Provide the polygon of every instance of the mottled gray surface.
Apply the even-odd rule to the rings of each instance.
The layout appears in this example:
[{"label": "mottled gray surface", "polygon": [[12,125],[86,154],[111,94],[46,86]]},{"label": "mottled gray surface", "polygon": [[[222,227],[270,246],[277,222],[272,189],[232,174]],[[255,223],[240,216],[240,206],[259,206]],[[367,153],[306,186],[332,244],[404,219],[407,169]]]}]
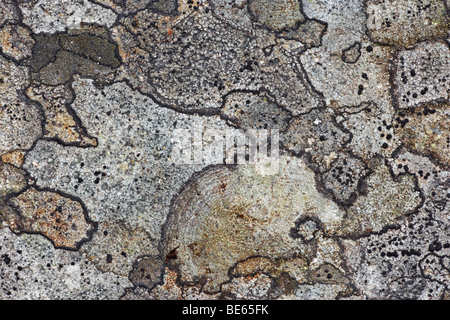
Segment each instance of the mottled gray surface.
[{"label": "mottled gray surface", "polygon": [[[434,299],[450,298],[450,213],[449,209],[450,163],[450,65],[449,1],[439,0],[124,0],[86,0],[28,1],[0,0],[0,299]],[[206,133],[256,136],[268,130],[279,133],[279,151],[271,143],[270,151],[280,155],[276,166],[265,157],[256,162],[233,164],[233,150],[228,148],[220,164],[212,152],[219,144]],[[177,139],[193,137],[194,151],[203,132],[203,156],[185,164],[176,160]]]}]

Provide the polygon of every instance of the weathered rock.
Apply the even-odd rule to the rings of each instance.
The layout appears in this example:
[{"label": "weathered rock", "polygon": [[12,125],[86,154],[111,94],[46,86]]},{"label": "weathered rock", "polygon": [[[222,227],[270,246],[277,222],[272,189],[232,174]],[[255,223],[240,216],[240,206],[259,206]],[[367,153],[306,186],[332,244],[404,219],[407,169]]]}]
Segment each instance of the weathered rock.
[{"label": "weathered rock", "polygon": [[18,150],[29,150],[33,144],[42,134],[42,123],[43,117],[41,112],[37,105],[24,100],[22,92],[28,84],[28,73],[26,68],[16,66],[13,62],[4,59],[0,56],[0,129],[0,156]]},{"label": "weathered rock", "polygon": [[16,209],[17,213],[14,215],[6,217],[6,221],[9,227],[15,232],[20,233],[24,232],[41,234],[50,240],[56,248],[63,248],[73,250],[77,250],[86,241],[90,239],[92,233],[96,228],[96,224],[89,220],[85,207],[80,201],[52,191],[40,190],[31,188],[10,200],[11,205]]},{"label": "weathered rock", "polygon": [[135,286],[141,286],[145,287],[149,289],[153,289],[153,287],[161,282],[162,275],[163,269],[163,264],[162,260],[157,257],[144,257],[137,260],[130,275],[130,279]]},{"label": "weathered rock", "polygon": [[0,29],[0,47],[4,54],[16,60],[16,61],[20,61],[31,56],[31,49],[34,43],[29,30],[21,26],[11,24],[7,24]]},{"label": "weathered rock", "polygon": [[393,87],[393,97],[394,101],[399,108],[408,108],[416,106],[420,104],[436,101],[448,101],[450,89],[450,50],[447,44],[443,42],[434,42],[432,43],[422,43],[409,50],[402,50],[397,54],[395,62],[395,72],[392,77]]},{"label": "weathered rock", "polygon": [[403,109],[397,113],[396,125],[394,130],[401,140],[411,149],[422,154],[430,156],[440,162],[443,166],[448,167],[450,164],[450,126],[449,117],[450,103],[431,103],[423,106],[410,109]]},{"label": "weathered rock", "polygon": [[274,31],[281,31],[284,29],[293,29],[306,19],[300,11],[301,2],[298,0],[276,0],[272,1],[262,0],[249,0],[249,9],[250,11],[258,22]]},{"label": "weathered rock", "polygon": [[69,85],[64,85],[54,87],[42,85],[38,87],[31,87],[27,90],[27,94],[31,99],[40,103],[44,110],[45,118],[46,121],[45,126],[44,137],[55,140],[66,145],[75,145],[83,147],[93,147],[97,146],[97,140],[89,135],[84,127],[82,127],[79,119],[69,105],[74,99],[73,93]]},{"label": "weathered rock", "polygon": [[228,271],[236,261],[242,261],[254,256],[263,256],[269,259],[289,259],[302,252],[306,259],[309,250],[300,239],[291,238],[288,234],[298,218],[305,215],[313,216],[321,221],[331,230],[338,226],[344,215],[334,203],[324,198],[315,190],[313,173],[300,161],[293,158],[282,158],[279,175],[260,177],[252,166],[240,166],[235,169],[224,167],[214,167],[195,177],[182,191],[172,206],[172,211],[164,227],[164,252],[169,266],[176,267],[183,282],[204,280],[206,284],[205,290],[217,292],[221,284],[228,279]]},{"label": "weathered rock", "polygon": [[89,260],[103,272],[112,272],[120,276],[128,276],[132,270],[134,261],[139,257],[146,255],[153,255],[157,254],[154,242],[148,233],[143,228],[133,228],[119,221],[111,223],[103,223],[99,224],[98,230],[93,237],[91,241],[84,246],[81,251],[85,257]]},{"label": "weathered rock", "polygon": [[[250,37],[247,31],[233,28],[223,21],[216,19],[211,12],[194,11],[191,15],[162,19],[159,15],[146,11],[140,11],[132,17],[123,17],[119,26],[114,29],[113,39],[118,42],[121,56],[124,63],[122,76],[128,80],[132,86],[146,93],[152,94],[161,102],[176,109],[190,112],[196,110],[208,110],[220,108],[223,95],[236,90],[256,90],[265,89],[278,104],[296,113],[306,112],[313,107],[322,105],[321,98],[308,83],[296,59],[276,44],[275,39],[264,30],[258,30],[256,38]],[[276,46],[266,55],[263,48]],[[303,48],[302,44],[296,41],[297,46]],[[286,88],[297,88],[292,91]]]},{"label": "weathered rock", "polygon": [[385,45],[391,45],[411,47],[421,40],[428,39],[445,38],[449,29],[447,9],[443,0],[396,0],[387,2],[383,0],[370,0],[366,2],[366,12],[368,16],[367,24],[369,37],[375,42]]},{"label": "weathered rock", "polygon": [[26,175],[24,171],[13,166],[13,165],[2,163],[4,162],[0,161],[0,202],[7,196],[11,194],[17,193],[23,190],[27,186],[27,182]]},{"label": "weathered rock", "polygon": [[450,253],[449,170],[449,0],[322,0],[318,1],[296,0],[1,0],[0,13],[0,299],[378,299],[449,299],[449,262]]},{"label": "weathered rock", "polygon": [[355,43],[355,44],[344,50],[343,49],[342,56],[342,60],[347,63],[356,63],[361,55],[361,44],[359,43]]}]

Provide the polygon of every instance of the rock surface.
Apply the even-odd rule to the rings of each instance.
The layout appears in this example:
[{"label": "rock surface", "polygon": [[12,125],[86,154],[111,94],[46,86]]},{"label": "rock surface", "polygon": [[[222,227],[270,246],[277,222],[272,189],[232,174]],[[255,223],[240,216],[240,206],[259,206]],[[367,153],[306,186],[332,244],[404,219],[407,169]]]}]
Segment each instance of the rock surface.
[{"label": "rock surface", "polygon": [[0,10],[0,299],[413,299],[436,300],[450,297],[449,125],[450,61],[449,1],[443,0],[106,0],[2,1]]}]

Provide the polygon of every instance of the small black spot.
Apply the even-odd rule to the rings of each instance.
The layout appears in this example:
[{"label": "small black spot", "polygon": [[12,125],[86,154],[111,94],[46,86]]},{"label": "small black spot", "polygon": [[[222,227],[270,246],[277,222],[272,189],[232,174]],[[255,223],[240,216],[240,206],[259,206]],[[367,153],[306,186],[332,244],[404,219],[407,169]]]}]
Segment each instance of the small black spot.
[{"label": "small black spot", "polygon": [[166,255],[166,263],[169,260],[173,260],[177,259],[177,248],[176,248],[172,250]]},{"label": "small black spot", "polygon": [[363,85],[359,85],[358,90],[358,95],[361,95],[364,89],[364,86]]},{"label": "small black spot", "polygon": [[6,264],[9,265],[11,261],[10,256],[9,258],[8,254],[3,254],[1,257]]}]

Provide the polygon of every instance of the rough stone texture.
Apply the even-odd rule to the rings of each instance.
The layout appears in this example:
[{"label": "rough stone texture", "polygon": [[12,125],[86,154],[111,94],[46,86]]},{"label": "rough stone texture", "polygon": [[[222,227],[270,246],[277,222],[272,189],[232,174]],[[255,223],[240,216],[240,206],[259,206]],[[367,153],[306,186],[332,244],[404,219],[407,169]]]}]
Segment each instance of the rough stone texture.
[{"label": "rough stone texture", "polygon": [[366,3],[366,12],[368,16],[367,25],[369,36],[374,42],[387,45],[412,46],[418,42],[427,39],[445,38],[449,29],[449,21],[445,2],[441,0],[395,0],[391,1],[381,0],[368,0]]},{"label": "rough stone texture", "polygon": [[286,1],[282,0],[269,1],[265,0],[249,0],[249,8],[250,12],[258,22],[274,31],[280,31],[284,29],[292,29],[305,20],[300,10],[300,2],[296,0],[290,0]]},{"label": "rough stone texture", "polygon": [[5,0],[0,3],[0,26],[3,26],[5,23],[10,22],[18,22],[19,18],[19,12],[17,7],[14,1],[10,0]]},{"label": "rough stone texture", "polygon": [[[449,299],[450,286],[449,135],[449,0],[441,0],[103,0],[0,1],[0,299]],[[179,161],[181,141],[193,144],[193,157]],[[260,154],[255,159],[250,152],[235,152],[239,146],[249,147],[256,136]],[[224,154],[215,155],[225,137]],[[227,136],[247,133],[245,140]],[[269,133],[269,144],[261,144]]]},{"label": "rough stone texture", "polygon": [[130,281],[136,286],[140,286],[144,287],[148,289],[153,289],[154,286],[162,281],[161,277],[163,273],[163,264],[162,260],[155,257],[145,257],[137,260],[135,265],[130,275]]},{"label": "rough stone texture", "polygon": [[50,5],[44,0],[36,1],[22,1],[19,6],[23,16],[23,22],[27,25],[36,33],[43,33],[41,32],[53,33],[59,31],[63,31],[68,28],[77,28],[83,23],[87,23],[111,26],[114,22],[116,18],[116,14],[112,10],[93,3],[87,0],[76,1],[68,0],[56,0]]},{"label": "rough stone texture", "polygon": [[346,219],[342,227],[338,232],[341,235],[348,236],[381,231],[386,226],[393,225],[395,220],[403,216],[414,212],[422,203],[419,190],[415,190],[415,184],[414,177],[409,174],[402,175],[392,179],[389,169],[385,164],[374,164],[374,173],[367,178],[365,182],[365,186],[364,195],[359,197],[352,206],[347,211]]},{"label": "rough stone texture", "polygon": [[[220,107],[223,95],[235,90],[259,90],[264,89],[270,92],[278,103],[297,113],[308,111],[313,106],[322,105],[320,97],[308,83],[304,74],[294,56],[280,45],[276,45],[276,40],[274,35],[265,30],[255,30],[255,36],[250,37],[248,33],[231,27],[226,23],[215,18],[202,4],[199,9],[193,11],[188,17],[179,16],[167,19],[148,11],[141,11],[132,17],[126,17],[120,20],[120,24],[114,30],[114,38],[118,43],[123,63],[124,74],[133,86],[146,93],[154,95],[161,102],[177,109],[187,110],[212,109]],[[301,40],[289,45],[297,47],[295,51],[304,50]]]},{"label": "rough stone texture", "polygon": [[347,63],[356,63],[361,55],[361,44],[359,43],[355,43],[355,44],[344,50],[343,49],[342,56],[342,60]]},{"label": "rough stone texture", "polygon": [[0,93],[1,97],[0,108],[0,156],[10,152],[18,150],[27,150],[31,148],[33,144],[42,134],[42,123],[43,119],[41,111],[36,104],[26,102],[23,92],[29,81],[29,74],[26,68],[20,67],[10,61],[0,57]]},{"label": "rough stone texture", "polygon": [[81,244],[90,238],[91,233],[95,230],[96,226],[87,219],[85,209],[80,202],[55,192],[47,191],[42,191],[31,188],[10,200],[11,206],[18,212],[11,216],[7,215],[3,218],[11,229],[16,232],[38,233],[50,239],[56,248],[64,248],[74,250],[79,248]]},{"label": "rough stone texture", "polygon": [[395,75],[393,79],[394,95],[394,102],[401,108],[413,107],[417,105],[438,100],[448,101],[450,89],[450,48],[445,42],[434,42],[432,43],[422,43],[409,50],[400,51],[397,56],[396,63]]},{"label": "rough stone texture", "polygon": [[1,160],[5,163],[11,164],[17,167],[21,167],[23,165],[25,156],[24,157],[24,152],[20,150],[14,150],[16,151],[12,151],[3,155],[2,154]]},{"label": "rough stone texture", "polygon": [[81,147],[93,146],[97,146],[97,140],[89,135],[84,127],[81,126],[80,121],[73,110],[70,106],[74,98],[73,89],[68,85],[63,85],[54,87],[42,85],[38,87],[30,87],[27,91],[27,95],[31,99],[40,103],[44,111],[46,122],[45,124],[44,137],[50,139],[55,140],[65,145],[77,145]]},{"label": "rough stone texture", "polygon": [[25,188],[27,184],[24,171],[15,167],[12,165],[4,163],[0,161],[0,200],[4,200],[4,198],[10,194],[19,192]]},{"label": "rough stone texture", "polygon": [[214,167],[203,173],[191,183],[187,185],[175,202],[164,228],[164,254],[170,266],[176,266],[181,274],[181,281],[186,282],[204,278],[206,282],[205,290],[217,293],[220,284],[228,278],[227,273],[234,263],[253,256],[265,256],[269,258],[292,258],[297,250],[307,257],[313,249],[302,245],[301,241],[290,236],[290,230],[294,225],[296,220],[305,215],[317,218],[323,224],[332,230],[342,220],[343,214],[334,203],[321,196],[314,186],[314,174],[296,159],[282,159],[280,166],[282,171],[279,175],[263,177],[251,166],[247,168],[243,166],[233,170],[222,167]]},{"label": "rough stone texture", "polygon": [[16,60],[16,61],[20,61],[26,58],[31,56],[32,52],[31,51],[34,42],[28,29],[21,26],[11,24],[7,24],[0,29],[0,37],[1,49],[4,54]]},{"label": "rough stone texture", "polygon": [[355,200],[363,184],[364,178],[368,175],[369,171],[360,159],[352,157],[348,154],[339,154],[339,156],[332,164],[329,170],[322,175],[323,186],[330,192],[333,193],[337,200],[346,205],[352,204]]},{"label": "rough stone texture", "polygon": [[149,254],[157,254],[154,245],[154,241],[146,231],[142,228],[133,228],[120,221],[112,223],[101,223],[91,242],[85,245],[81,250],[84,255],[93,264],[100,270],[104,272],[111,272],[120,276],[124,277],[128,276],[131,271],[133,263],[138,257]]},{"label": "rough stone texture", "polygon": [[26,60],[26,64],[32,67],[33,71],[32,76],[34,82],[54,86],[67,83],[73,79],[74,74],[79,74],[87,77],[94,78],[99,82],[105,82],[109,81],[114,77],[113,72],[120,64],[116,45],[111,41],[105,28],[92,25],[80,27],[75,30],[68,30],[63,33],[57,33],[50,35],[38,34],[33,48],[35,55]]},{"label": "rough stone texture", "polygon": [[229,121],[231,124],[244,129],[277,129],[281,131],[286,131],[290,115],[290,113],[278,106],[275,102],[271,101],[271,97],[264,93],[238,92],[233,92],[225,97],[223,106],[221,110],[221,116]]},{"label": "rough stone texture", "polygon": [[[315,109],[303,116],[294,118],[290,121],[286,134],[282,138],[282,142],[287,149],[297,154],[306,153],[310,158],[312,163],[322,170],[329,168],[330,164],[337,156],[341,148],[350,141],[350,135],[348,131],[342,129],[335,121],[332,110]],[[304,130],[306,126],[309,130]]]},{"label": "rough stone texture", "polygon": [[69,296],[74,299],[119,299],[123,294],[123,288],[133,286],[127,277],[121,277],[112,273],[99,271],[87,258],[82,256],[79,252],[57,249],[46,239],[39,235],[28,234],[16,235],[6,228],[0,229],[1,247],[0,251],[2,276],[2,289],[1,293],[3,299],[25,299],[56,300],[65,299]]},{"label": "rough stone texture", "polygon": [[406,145],[412,150],[430,156],[447,168],[450,163],[450,125],[449,118],[450,106],[448,102],[446,103],[433,103],[407,110],[399,111],[396,119],[398,127],[394,129],[402,141]]}]

